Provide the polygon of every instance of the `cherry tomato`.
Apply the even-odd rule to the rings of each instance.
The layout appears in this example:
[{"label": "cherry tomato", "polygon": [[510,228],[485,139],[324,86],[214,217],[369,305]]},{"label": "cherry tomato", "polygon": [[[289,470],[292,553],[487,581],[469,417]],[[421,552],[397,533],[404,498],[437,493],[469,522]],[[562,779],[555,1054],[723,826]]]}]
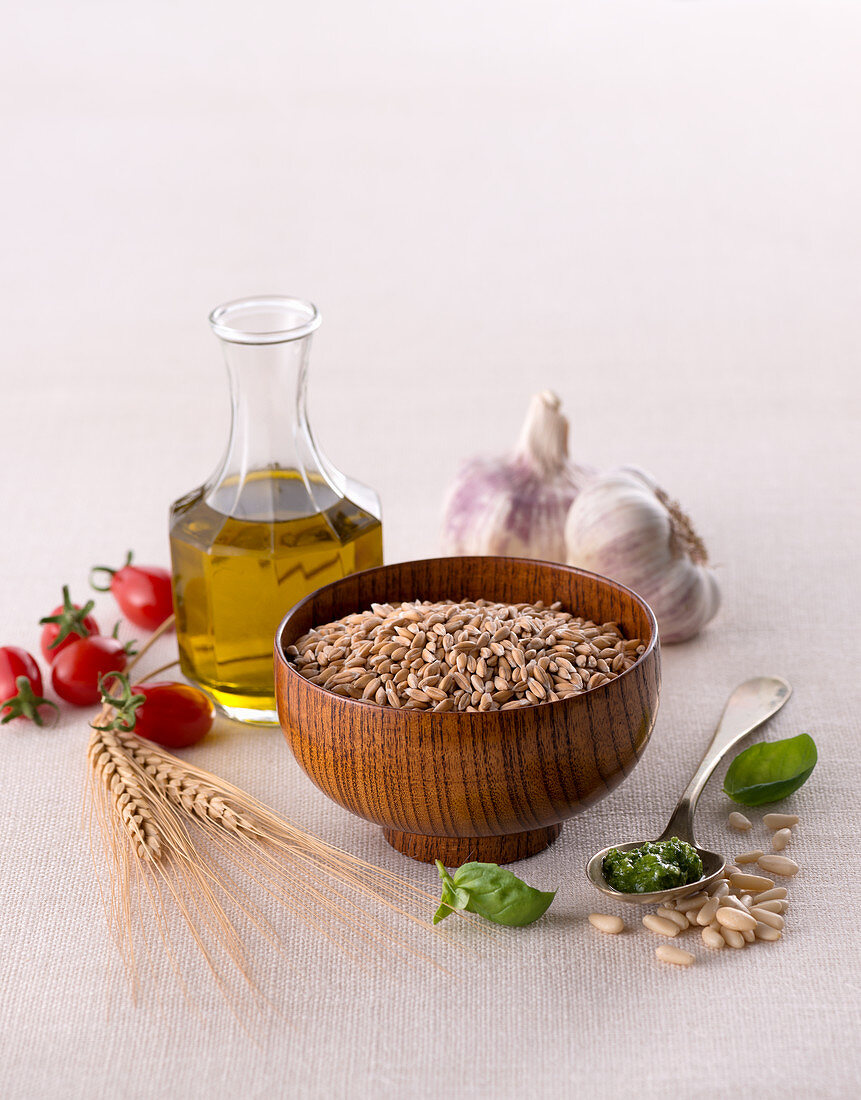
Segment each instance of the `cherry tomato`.
[{"label": "cherry tomato", "polygon": [[[169,570],[156,566],[143,566],[131,565],[133,552],[129,551],[124,565],[117,569],[105,566],[96,566],[91,570],[90,579],[91,586],[98,591],[111,591],[117,601],[124,616],[135,625],[150,631],[157,629],[173,612],[171,576]],[[93,581],[93,574],[104,572],[110,576],[109,586],[100,586]]]},{"label": "cherry tomato", "polygon": [[200,690],[190,685],[176,682],[155,682],[135,685],[131,690],[133,696],[142,695],[145,701],[134,709],[135,720],[134,734],[171,749],[188,747],[200,741],[211,729],[214,719],[214,706],[208,697]]},{"label": "cherry tomato", "polygon": [[50,615],[40,619],[40,624],[45,624],[40,641],[41,651],[46,661],[52,663],[60,652],[81,638],[100,634],[97,622],[89,613],[94,606],[93,601],[89,601],[82,607],[71,602],[68,586],[63,586],[63,604],[56,607]]},{"label": "cherry tomato", "polygon": [[56,704],[42,697],[43,683],[39,668],[34,658],[23,648],[11,647],[0,647],[0,712],[4,715],[0,721],[4,724],[17,717],[26,717],[41,726],[43,721],[38,708],[43,705],[53,706],[56,710]]},{"label": "cherry tomato", "polygon": [[114,638],[95,634],[75,641],[62,651],[54,661],[52,668],[52,685],[57,695],[68,702],[80,706],[97,704],[100,700],[99,678],[107,673],[122,671],[127,664],[128,654],[125,647]]}]

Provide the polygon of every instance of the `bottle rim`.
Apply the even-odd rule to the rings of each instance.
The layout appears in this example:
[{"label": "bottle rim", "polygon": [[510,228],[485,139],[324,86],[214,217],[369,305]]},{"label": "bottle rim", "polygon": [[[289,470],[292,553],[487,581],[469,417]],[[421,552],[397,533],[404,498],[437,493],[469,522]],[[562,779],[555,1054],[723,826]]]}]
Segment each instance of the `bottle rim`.
[{"label": "bottle rim", "polygon": [[271,344],[297,340],[312,334],[320,326],[321,316],[315,305],[308,301],[293,297],[277,295],[247,297],[230,301],[213,309],[209,316],[209,322],[215,334],[221,339],[231,343],[244,344]]}]

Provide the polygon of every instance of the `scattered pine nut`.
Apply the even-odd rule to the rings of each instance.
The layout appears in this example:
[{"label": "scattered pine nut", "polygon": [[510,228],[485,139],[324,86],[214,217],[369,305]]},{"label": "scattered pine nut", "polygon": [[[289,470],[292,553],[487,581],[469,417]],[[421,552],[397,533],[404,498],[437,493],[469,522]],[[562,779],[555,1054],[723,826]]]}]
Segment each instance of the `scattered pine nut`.
[{"label": "scattered pine nut", "polygon": [[709,889],[708,893],[710,897],[725,897],[729,892],[730,888],[729,883],[725,880],[720,880],[716,885]]},{"label": "scattered pine nut", "polygon": [[710,925],[702,929],[702,937],[703,941],[707,947],[715,949],[721,949],[726,946],[726,942],[720,931]]},{"label": "scattered pine nut", "polygon": [[[741,872],[737,872],[730,876],[730,883],[732,887],[738,890],[746,891],[761,892],[769,889],[774,886],[773,880],[757,875]],[[762,867],[762,858],[768,858],[764,856],[759,859],[759,866]]]},{"label": "scattered pine nut", "polygon": [[765,853],[762,849],[755,849],[735,856],[735,862],[740,865],[754,863]]},{"label": "scattered pine nut", "polygon": [[729,814],[728,823],[731,827],[739,831],[746,831],[752,829],[752,823],[745,815],[737,811],[734,811]]},{"label": "scattered pine nut", "polygon": [[690,927],[690,922],[685,914],[668,908],[664,906],[657,908],[656,915],[665,919],[670,920],[678,926],[681,932]]},{"label": "scattered pine nut", "polygon": [[691,896],[678,899],[676,902],[676,910],[685,913],[690,913],[701,908],[704,903],[708,900],[708,896],[704,891]]},{"label": "scattered pine nut", "polygon": [[738,909],[728,906],[723,906],[717,910],[716,918],[720,926],[744,933],[745,929],[753,932],[757,923],[756,919],[747,912],[743,912]]},{"label": "scattered pine nut", "polygon": [[751,943],[755,942],[756,936],[755,929],[745,929],[741,931],[741,933],[746,943]]},{"label": "scattered pine nut", "polygon": [[721,899],[721,904],[736,909],[741,912],[748,912],[748,907],[744,905],[742,901],[739,897],[732,895],[727,895]]},{"label": "scattered pine nut", "polygon": [[708,926],[715,918],[718,909],[721,905],[724,898],[717,896],[712,896],[702,907],[696,915],[696,923],[700,926]]},{"label": "scattered pine nut", "polygon": [[755,907],[751,909],[751,915],[758,921],[775,929],[780,930],[784,929],[784,918],[779,914],[760,907]]},{"label": "scattered pine nut", "polygon": [[787,891],[785,887],[774,887],[754,896],[754,904],[760,905],[764,902],[786,899],[787,895]]},{"label": "scattered pine nut", "polygon": [[643,917],[642,923],[645,927],[656,934],[671,937],[677,936],[680,930],[678,925],[672,921],[654,914],[648,914]]},{"label": "scattered pine nut", "polygon": [[655,954],[658,959],[669,964],[686,967],[691,966],[694,962],[694,955],[679,948],[668,945],[661,945],[656,950]]},{"label": "scattered pine nut", "polygon": [[724,870],[724,878],[730,879],[733,874],[740,873],[740,868],[733,863],[727,863]]},{"label": "scattered pine nut", "polygon": [[750,909],[753,899],[751,894],[746,893],[741,895],[740,899],[741,903],[745,908]]},{"label": "scattered pine nut", "polygon": [[772,849],[779,852],[786,848],[790,843],[792,834],[790,828],[782,828],[774,832],[772,839]]},{"label": "scattered pine nut", "polygon": [[761,856],[758,862],[759,866],[764,870],[770,873],[785,877],[790,877],[796,875],[800,867],[794,861],[787,857],[780,855],[769,854]]},{"label": "scattered pine nut", "polygon": [[758,922],[754,931],[754,936],[756,940],[767,941],[775,941],[781,938],[782,933],[781,930],[762,922]]},{"label": "scattered pine nut", "polygon": [[625,926],[622,918],[614,915],[595,913],[591,913],[588,918],[590,923],[598,930],[604,933],[611,934],[617,934],[623,931]]},{"label": "scattered pine nut", "polygon": [[721,934],[727,946],[736,949],[741,949],[746,946],[746,942],[741,933],[733,929],[721,926]]},{"label": "scattered pine nut", "polygon": [[784,914],[788,908],[788,901],[777,899],[773,899],[761,902],[754,908],[760,908],[778,914]]},{"label": "scattered pine nut", "polygon": [[766,827],[774,831],[784,828],[790,828],[799,823],[799,819],[798,815],[775,813],[764,814],[763,821]]}]

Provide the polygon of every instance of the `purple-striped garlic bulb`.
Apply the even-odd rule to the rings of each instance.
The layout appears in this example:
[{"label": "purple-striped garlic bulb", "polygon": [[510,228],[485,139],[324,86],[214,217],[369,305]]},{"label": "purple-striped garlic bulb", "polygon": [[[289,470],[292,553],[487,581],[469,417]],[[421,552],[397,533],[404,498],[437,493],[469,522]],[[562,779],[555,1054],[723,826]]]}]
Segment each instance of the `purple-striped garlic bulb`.
[{"label": "purple-striped garlic bulb", "polygon": [[706,549],[686,514],[645,472],[628,466],[597,475],[577,498],[569,511],[565,531],[568,563],[595,572],[627,585],[649,603],[657,618],[662,642],[680,642],[691,638],[715,616],[721,599],[714,571],[709,567]]},{"label": "purple-striped garlic bulb", "polygon": [[465,464],[449,489],[444,505],[441,543],[443,554],[517,556],[556,561],[565,561],[564,525],[570,506],[593,471],[573,465],[568,460],[568,421],[560,411],[560,398],[550,391],[542,391],[532,398],[518,443],[512,455],[502,458],[475,458]]}]

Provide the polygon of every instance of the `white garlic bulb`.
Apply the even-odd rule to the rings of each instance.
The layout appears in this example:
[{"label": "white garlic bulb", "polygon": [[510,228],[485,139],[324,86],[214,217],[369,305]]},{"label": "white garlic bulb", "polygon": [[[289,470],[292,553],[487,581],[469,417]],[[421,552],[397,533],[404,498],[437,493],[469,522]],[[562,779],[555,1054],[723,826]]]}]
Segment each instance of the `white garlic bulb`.
[{"label": "white garlic bulb", "polygon": [[568,463],[568,422],[560,410],[560,399],[550,391],[543,391],[532,398],[518,444],[511,456],[496,459],[476,458],[467,463],[458,474],[447,495],[443,511],[442,552],[451,555],[509,555],[563,561],[565,552],[564,528],[566,516],[573,500],[592,472]]},{"label": "white garlic bulb", "polygon": [[592,480],[571,506],[566,523],[567,563],[613,578],[636,591],[652,608],[658,620],[662,642],[681,642],[693,636],[715,616],[721,599],[715,574],[708,566],[707,551],[684,512],[642,471],[627,467],[603,473]]}]

